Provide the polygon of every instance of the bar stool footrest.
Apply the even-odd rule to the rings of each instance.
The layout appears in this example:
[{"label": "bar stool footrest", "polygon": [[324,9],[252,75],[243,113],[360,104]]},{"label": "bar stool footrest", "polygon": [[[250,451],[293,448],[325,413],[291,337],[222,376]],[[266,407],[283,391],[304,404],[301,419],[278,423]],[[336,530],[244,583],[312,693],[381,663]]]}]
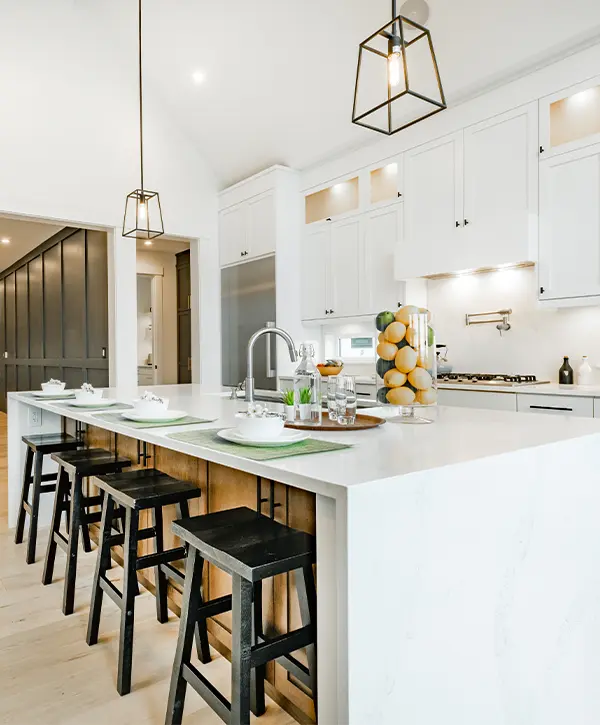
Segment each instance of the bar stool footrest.
[{"label": "bar stool footrest", "polygon": [[[156,533],[156,529],[154,527],[151,527],[140,530],[137,535],[137,541],[144,540],[155,537]],[[109,537],[108,541],[111,548],[115,546],[120,546],[124,545],[124,541],[125,535],[123,532],[118,534],[114,534]]]},{"label": "bar stool footrest", "polygon": [[182,676],[207,703],[225,723],[229,723],[231,711],[231,704],[192,664],[185,664],[182,668]]},{"label": "bar stool footrest", "polygon": [[137,557],[136,566],[137,570],[158,566],[165,563],[178,560],[185,558],[187,552],[184,547],[178,547],[166,551],[153,553]]},{"label": "bar stool footrest", "polygon": [[54,483],[47,484],[49,483],[47,483],[40,486],[40,492],[43,493],[48,493],[55,492],[56,490],[56,482]]},{"label": "bar stool footrest", "polygon": [[116,605],[122,610],[123,606],[123,596],[121,591],[109,580],[102,576],[99,579],[99,585],[103,592],[107,594]]},{"label": "bar stool footrest", "polygon": [[172,581],[182,588],[183,588],[185,581],[185,577],[184,573],[170,564],[166,563],[161,565],[161,569],[166,576]]},{"label": "bar stool footrest", "polygon": [[59,532],[55,532],[53,536],[56,544],[65,552],[67,552],[68,546],[68,540],[63,534]]},{"label": "bar stool footrest", "polygon": [[252,667],[258,667],[278,658],[305,647],[313,643],[315,639],[314,634],[314,628],[312,624],[300,628],[288,633],[269,639],[263,638],[261,643],[252,647],[250,661]]}]

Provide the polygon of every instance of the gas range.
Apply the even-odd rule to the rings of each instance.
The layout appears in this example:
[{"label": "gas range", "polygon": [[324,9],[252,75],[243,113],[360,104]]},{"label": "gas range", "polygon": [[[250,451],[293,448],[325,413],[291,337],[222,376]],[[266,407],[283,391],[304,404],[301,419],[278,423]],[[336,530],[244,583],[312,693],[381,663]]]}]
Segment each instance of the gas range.
[{"label": "gas range", "polygon": [[512,387],[518,387],[532,385],[549,383],[549,381],[538,381],[534,375],[520,375],[473,373],[457,373],[453,372],[440,374],[437,379],[439,383],[449,383],[469,386]]}]

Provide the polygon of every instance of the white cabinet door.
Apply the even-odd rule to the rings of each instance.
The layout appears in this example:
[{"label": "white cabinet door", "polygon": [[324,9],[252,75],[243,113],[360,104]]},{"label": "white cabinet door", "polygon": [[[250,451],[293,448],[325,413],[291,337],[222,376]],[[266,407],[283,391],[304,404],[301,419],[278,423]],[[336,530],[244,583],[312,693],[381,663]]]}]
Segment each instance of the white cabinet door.
[{"label": "white cabinet door", "polygon": [[247,245],[248,257],[253,258],[274,253],[276,241],[276,226],[275,197],[274,192],[269,191],[250,199],[247,203],[247,237],[248,241]]},{"label": "white cabinet door", "polygon": [[247,207],[245,203],[241,203],[219,212],[219,232],[220,262],[221,266],[242,261],[246,257],[245,252],[247,248]]},{"label": "white cabinet door", "polygon": [[421,276],[464,269],[460,246],[463,234],[462,220],[463,200],[463,136],[462,131],[408,151],[405,155],[404,211],[405,217],[404,233],[396,268],[402,280]]},{"label": "white cabinet door", "polygon": [[538,165],[537,122],[537,104],[533,103],[464,129],[464,213],[461,248],[464,254],[464,268],[469,269],[536,260],[537,227],[535,223],[537,216],[537,169]]},{"label": "white cabinet door", "polygon": [[438,389],[438,401],[440,405],[447,406],[496,410],[517,411],[516,395],[512,393],[484,392],[465,390],[443,389]]},{"label": "white cabinet door", "polygon": [[545,300],[586,297],[600,295],[600,143],[592,146],[552,157],[540,163],[540,220],[539,265],[540,299]]},{"label": "white cabinet door", "polygon": [[527,394],[517,394],[517,408],[519,413],[523,412],[585,417],[594,417],[594,399],[580,396],[570,396]]},{"label": "white cabinet door", "polygon": [[360,259],[362,223],[361,217],[355,217],[336,222],[331,224],[329,264],[329,317],[346,317],[360,314],[359,290],[364,272],[361,268]]},{"label": "white cabinet door", "polygon": [[403,302],[403,284],[395,279],[394,270],[395,254],[402,235],[402,226],[403,204],[397,203],[365,214],[363,242],[363,264],[360,306],[362,314],[376,314],[383,310],[394,309]]},{"label": "white cabinet door", "polygon": [[302,274],[302,319],[307,320],[316,320],[326,318],[328,309],[328,287],[329,247],[331,232],[331,227],[328,223],[306,229],[301,256]]}]

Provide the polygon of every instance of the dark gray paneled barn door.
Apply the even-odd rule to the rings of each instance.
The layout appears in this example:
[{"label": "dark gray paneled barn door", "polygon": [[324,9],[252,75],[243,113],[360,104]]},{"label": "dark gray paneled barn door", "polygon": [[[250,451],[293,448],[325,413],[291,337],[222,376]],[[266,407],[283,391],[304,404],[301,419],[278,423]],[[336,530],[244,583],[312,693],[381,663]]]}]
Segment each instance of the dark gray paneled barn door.
[{"label": "dark gray paneled barn door", "polygon": [[108,300],[107,235],[103,232],[65,228],[6,270],[0,276],[0,407],[6,411],[6,393],[11,391],[37,389],[44,380],[54,377],[64,379],[69,387],[78,387],[86,380],[99,387],[108,385]]}]

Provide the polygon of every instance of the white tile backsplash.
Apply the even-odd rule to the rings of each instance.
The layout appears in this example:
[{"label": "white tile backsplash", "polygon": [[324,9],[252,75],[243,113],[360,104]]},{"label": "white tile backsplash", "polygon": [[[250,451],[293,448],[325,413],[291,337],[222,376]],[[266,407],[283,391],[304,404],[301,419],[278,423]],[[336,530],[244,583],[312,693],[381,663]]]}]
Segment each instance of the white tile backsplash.
[{"label": "white tile backsplash", "polygon": [[[600,383],[600,371],[594,367],[600,363],[600,306],[560,309],[541,309],[537,299],[537,270],[533,268],[502,270],[487,274],[478,274],[428,282],[429,308],[432,312],[437,341],[448,345],[449,357],[455,371],[474,372],[535,374],[540,379],[555,381],[564,355],[569,355],[572,367],[576,372],[583,355],[587,354],[594,369],[594,383]],[[498,310],[504,308],[513,308],[510,321],[512,328],[501,337],[494,324],[465,326],[465,314]]]}]

